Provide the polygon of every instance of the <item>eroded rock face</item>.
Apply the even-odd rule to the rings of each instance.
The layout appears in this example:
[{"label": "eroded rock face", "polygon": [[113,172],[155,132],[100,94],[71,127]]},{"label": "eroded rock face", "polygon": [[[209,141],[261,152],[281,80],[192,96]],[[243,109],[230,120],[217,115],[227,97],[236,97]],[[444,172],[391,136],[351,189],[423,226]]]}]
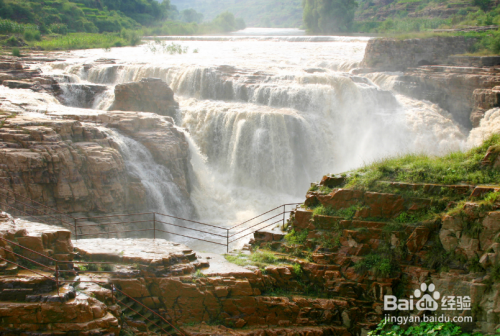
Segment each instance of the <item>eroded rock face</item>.
[{"label": "eroded rock face", "polygon": [[[128,175],[122,156],[117,147],[102,128],[80,122],[80,116],[71,116],[74,120],[35,119],[24,117],[7,118],[0,132],[0,174],[2,187],[64,212],[86,212],[91,211],[114,212],[126,212],[145,210],[145,189],[138,179]],[[187,176],[189,161],[188,144],[183,134],[174,127],[173,120],[151,114],[125,113],[109,113],[104,115],[94,116],[92,121],[107,124],[137,138],[151,151],[159,163],[164,164],[170,169],[175,181],[185,196],[189,196],[190,183]],[[6,196],[0,192],[0,200],[9,202]]]},{"label": "eroded rock face", "polygon": [[448,56],[466,53],[475,43],[476,39],[468,39],[459,36],[457,37],[439,37],[424,39],[414,39],[400,40],[384,38],[385,39],[373,39],[368,42],[362,64],[362,66],[372,68],[381,71],[403,71],[410,67],[414,67],[424,65],[429,65],[448,64]]},{"label": "eroded rock face", "polygon": [[167,83],[158,78],[145,78],[138,82],[134,82],[116,85],[115,90],[115,100],[110,110],[132,111],[153,112],[158,114],[175,118],[176,110],[178,108],[178,104],[174,99],[174,94]]},{"label": "eroded rock face", "polygon": [[404,75],[399,77],[396,82],[394,88],[398,92],[417,99],[430,101],[437,104],[442,108],[450,112],[455,120],[467,128],[478,126],[485,110],[490,106],[497,106],[496,90],[492,89],[500,84],[500,72],[495,68],[486,69],[469,67],[441,66],[424,66],[417,68],[408,70]]}]

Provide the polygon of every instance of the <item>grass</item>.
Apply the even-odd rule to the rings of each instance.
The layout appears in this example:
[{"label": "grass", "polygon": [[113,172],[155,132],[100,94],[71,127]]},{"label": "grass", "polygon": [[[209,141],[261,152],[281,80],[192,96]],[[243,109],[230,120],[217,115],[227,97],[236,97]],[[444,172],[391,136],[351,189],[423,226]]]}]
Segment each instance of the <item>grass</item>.
[{"label": "grass", "polygon": [[322,205],[320,205],[313,209],[313,215],[316,216],[320,215],[325,216],[333,216],[342,217],[349,220],[353,218],[356,213],[360,208],[360,206],[358,205],[354,205],[348,208],[334,209],[330,207],[326,207]]},{"label": "grass", "polygon": [[300,245],[304,244],[307,238],[308,234],[308,230],[303,230],[299,232],[296,231],[292,229],[289,233],[285,235],[285,239],[288,244],[295,245]]},{"label": "grass", "polygon": [[370,271],[374,273],[377,277],[378,276],[386,278],[391,276],[395,274],[399,269],[397,265],[391,258],[378,254],[373,253],[368,255],[354,265],[355,271],[358,273],[362,273]]},{"label": "grass", "polygon": [[424,155],[410,154],[392,158],[384,159],[366,166],[355,171],[348,178],[347,184],[346,188],[352,188],[366,190],[377,190],[377,182],[382,181],[387,181],[417,183],[454,184],[465,183],[474,185],[481,184],[497,184],[500,179],[500,170],[484,168],[481,165],[481,161],[484,157],[488,148],[491,146],[500,144],[500,135],[496,134],[487,140],[480,146],[469,151],[465,152],[455,152],[443,157],[432,157]]},{"label": "grass", "polygon": [[32,44],[36,47],[40,47],[44,50],[71,50],[80,49],[101,48],[108,49],[106,48],[126,46],[132,43],[118,34],[105,34],[83,33],[73,33],[66,35],[59,35],[45,39],[41,41],[37,41]]},{"label": "grass", "polygon": [[235,255],[225,254],[224,256],[227,261],[243,267],[248,266],[256,266],[263,270],[268,266],[281,263],[280,258],[273,253],[268,251],[256,251],[249,255],[241,253]]},{"label": "grass", "polygon": [[[384,319],[379,324],[375,330],[368,332],[368,336],[392,336],[415,335],[449,336],[484,336],[480,333],[474,333],[472,334],[463,332],[460,326],[458,326],[450,322],[445,323],[429,322],[423,322],[409,326],[410,327],[394,325]],[[477,312],[472,315],[476,315],[482,310],[477,308],[476,307]],[[499,334],[500,329],[495,331]]]}]

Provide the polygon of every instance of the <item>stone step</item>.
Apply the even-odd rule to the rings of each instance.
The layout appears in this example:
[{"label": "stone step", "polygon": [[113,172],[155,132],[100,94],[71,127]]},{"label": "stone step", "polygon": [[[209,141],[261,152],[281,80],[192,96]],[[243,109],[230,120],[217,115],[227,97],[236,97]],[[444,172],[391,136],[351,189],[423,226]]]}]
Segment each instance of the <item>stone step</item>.
[{"label": "stone step", "polygon": [[45,294],[34,294],[26,296],[26,302],[35,302],[54,303],[58,302],[59,303],[64,303],[70,301],[76,297],[76,292],[74,288],[68,284],[65,284],[59,288],[59,292],[57,289]]},{"label": "stone step", "polygon": [[13,264],[7,263],[7,265],[2,269],[0,269],[0,275],[13,275],[17,274],[18,270],[19,270],[18,266],[17,266]]},{"label": "stone step", "polygon": [[31,288],[18,288],[16,289],[3,289],[0,293],[0,301],[25,301],[27,295],[33,294],[33,289]]},{"label": "stone step", "polygon": [[33,289],[33,292],[37,294],[40,293],[47,293],[52,291],[56,289],[56,283],[53,281],[40,276],[24,277],[20,276],[16,277],[12,276],[0,276],[0,290],[7,289]]},{"label": "stone step", "polygon": [[394,188],[395,190],[408,191],[421,191],[427,194],[432,195],[440,195],[452,192],[452,193],[460,195],[470,195],[476,186],[472,185],[465,184],[451,185],[436,184],[426,183],[415,183],[397,182],[381,181],[377,181],[377,184],[386,187]]}]

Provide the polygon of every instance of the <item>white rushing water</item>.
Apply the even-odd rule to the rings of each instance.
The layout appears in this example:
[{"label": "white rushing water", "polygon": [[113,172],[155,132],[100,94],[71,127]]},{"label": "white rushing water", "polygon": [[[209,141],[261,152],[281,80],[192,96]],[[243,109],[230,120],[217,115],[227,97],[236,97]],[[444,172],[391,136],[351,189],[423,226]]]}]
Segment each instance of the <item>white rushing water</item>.
[{"label": "white rushing water", "polygon": [[188,218],[193,212],[188,201],[182,197],[182,193],[174,182],[170,170],[166,167],[157,163],[148,149],[143,145],[137,141],[116,131],[102,127],[100,129],[116,144],[118,145],[120,152],[123,156],[127,171],[130,175],[139,179],[144,186],[147,192],[147,202],[150,207],[149,211],[152,211],[177,216],[183,218]]},{"label": "white rushing water", "polygon": [[[67,60],[43,69],[47,73],[58,74],[64,82],[103,84],[110,87],[93,102],[93,109],[107,110],[114,98],[113,85],[153,76],[163,79],[172,87],[180,104],[181,126],[186,129],[190,145],[193,183],[192,200],[201,221],[226,225],[240,222],[280,204],[302,200],[311,182],[318,181],[324,174],[342,172],[388,156],[411,152],[420,152],[435,155],[466,148],[467,136],[446,111],[433,104],[398,95],[391,91],[397,74],[352,75],[350,71],[358,66],[363,57],[368,38],[348,37],[272,36],[275,31],[268,30],[253,37],[243,36],[177,38],[175,42],[188,49],[188,54],[171,55],[162,51],[170,41],[150,41],[145,45],[132,48],[115,48],[108,52],[101,50],[73,51]],[[150,195],[155,206],[169,213],[179,204],[167,172],[156,166],[146,149],[132,139],[113,133],[127,162],[128,169],[146,185],[159,186]],[[60,114],[61,107],[54,104],[48,109]]]}]

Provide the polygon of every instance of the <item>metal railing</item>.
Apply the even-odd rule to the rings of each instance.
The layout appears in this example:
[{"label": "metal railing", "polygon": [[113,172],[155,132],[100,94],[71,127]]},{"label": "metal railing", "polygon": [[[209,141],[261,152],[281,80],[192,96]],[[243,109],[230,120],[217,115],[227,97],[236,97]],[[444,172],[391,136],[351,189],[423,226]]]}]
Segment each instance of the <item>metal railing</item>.
[{"label": "metal railing", "polygon": [[[227,247],[225,252],[229,252],[230,245],[256,232],[280,223],[284,226],[288,214],[292,212],[291,208],[301,203],[295,203],[283,204],[260,215],[228,228],[186,219],[170,215],[154,212],[127,214],[117,214],[102,216],[76,218],[32,200],[13,191],[0,186],[0,195],[4,196],[5,200],[0,202],[0,208],[6,211],[32,218],[38,221],[49,224],[59,224],[64,227],[71,230],[76,240],[80,238],[105,236],[109,238],[113,235],[118,236],[128,233],[138,232],[147,233],[155,240],[159,234],[167,234]],[[96,227],[104,231],[96,232],[89,232],[84,230]],[[131,226],[124,229],[109,229],[115,226]],[[82,224],[83,220],[96,224]],[[9,202],[12,197],[13,202]]]},{"label": "metal railing", "polygon": [[[59,264],[63,263],[66,264],[114,264],[109,262],[89,262],[67,261],[60,261],[33,250],[7,239],[0,237],[0,240],[24,250],[44,258],[54,263],[55,267],[53,268],[48,265],[43,264],[32,259],[1,246],[0,249],[6,251],[6,258],[0,257],[0,260],[7,262],[25,270],[31,272],[55,283],[57,290],[57,295],[60,296],[60,285],[63,283],[81,283],[110,284],[106,281],[87,281],[79,279],[77,280],[60,280],[59,272],[64,272],[64,270],[60,270]],[[116,297],[115,292],[119,293],[141,306],[141,308],[147,310],[167,324],[172,328],[178,332],[180,336],[185,336],[181,331],[170,322],[156,312],[119,289],[111,282],[112,299],[113,303],[117,302],[124,306],[159,328],[169,336],[170,334],[153,321],[138,312],[121,301]],[[54,278],[43,274],[8,259],[9,254],[14,255],[40,267],[54,272]],[[111,271],[103,271],[99,273],[114,273]],[[66,272],[75,272],[73,271],[67,270]],[[96,273],[93,270],[92,273]]]}]

